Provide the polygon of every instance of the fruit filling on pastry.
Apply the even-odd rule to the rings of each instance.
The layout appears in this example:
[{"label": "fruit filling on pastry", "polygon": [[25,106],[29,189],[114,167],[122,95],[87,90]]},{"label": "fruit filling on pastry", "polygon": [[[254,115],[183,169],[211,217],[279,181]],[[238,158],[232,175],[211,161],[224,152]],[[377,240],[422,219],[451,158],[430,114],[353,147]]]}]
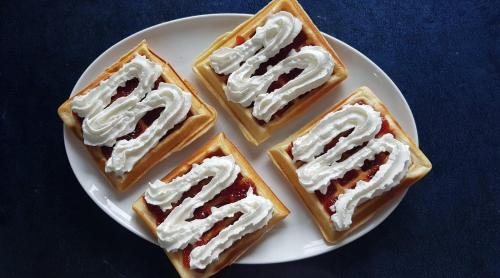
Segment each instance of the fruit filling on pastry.
[{"label": "fruit filling on pastry", "polygon": [[273,215],[273,202],[257,194],[257,190],[253,182],[241,174],[240,169],[231,155],[225,155],[221,152],[216,152],[207,157],[199,164],[195,164],[184,174],[175,178],[167,183],[158,180],[150,184],[144,196],[148,209],[156,218],[157,225],[156,232],[160,246],[168,252],[183,251],[183,263],[186,268],[198,270],[204,270],[208,265],[217,260],[220,254],[244,236],[260,229],[266,225]]},{"label": "fruit filling on pastry", "polygon": [[225,47],[216,50],[210,57],[210,65],[215,72],[220,75],[228,76],[224,89],[227,99],[246,107],[251,107],[253,116],[262,124],[267,123],[275,117],[282,113],[299,97],[322,85],[331,78],[335,64],[334,60],[327,50],[319,46],[307,45],[307,36],[302,30],[302,22],[291,14],[284,10],[269,16],[263,26],[257,27],[255,34],[247,40],[240,36],[236,36],[236,44],[233,48]]},{"label": "fruit filling on pastry", "polygon": [[119,70],[100,82],[98,86],[90,90],[87,94],[76,96],[71,103],[72,111],[81,124],[84,142],[87,145],[100,147],[106,160],[105,171],[114,173],[120,176],[130,171],[139,160],[157,145],[159,141],[190,115],[191,103],[191,94],[173,84],[165,83],[161,76],[162,72],[162,66],[153,62],[141,55],[136,55],[131,61],[123,65]]},{"label": "fruit filling on pastry", "polygon": [[293,141],[289,153],[298,166],[297,175],[300,183],[307,191],[315,194],[331,217],[336,230],[340,231],[347,230],[352,223],[352,217],[357,206],[368,200],[380,195],[398,185],[405,176],[411,162],[409,146],[394,138],[388,123],[381,114],[368,105],[360,103],[352,105],[345,105],[338,111],[329,113],[315,126],[307,133]]}]

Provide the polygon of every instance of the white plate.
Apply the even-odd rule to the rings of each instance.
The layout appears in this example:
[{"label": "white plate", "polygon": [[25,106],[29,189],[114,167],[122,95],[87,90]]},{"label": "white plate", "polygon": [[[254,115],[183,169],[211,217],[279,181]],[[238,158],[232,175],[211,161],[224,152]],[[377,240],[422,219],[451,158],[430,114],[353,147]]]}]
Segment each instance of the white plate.
[{"label": "white plate", "polygon": [[326,34],[327,39],[344,62],[349,70],[349,77],[341,85],[315,105],[303,116],[279,132],[259,147],[255,147],[245,140],[234,122],[225,111],[196,80],[191,68],[192,61],[200,53],[218,36],[232,29],[251,15],[241,14],[216,14],[183,18],[151,27],[132,35],[111,47],[96,59],[84,72],[73,89],[74,94],[95,78],[99,73],[142,40],[146,39],[153,50],[172,64],[182,77],[192,82],[200,93],[202,98],[215,107],[219,114],[215,128],[180,152],[175,154],[157,166],[132,189],[124,193],[115,192],[98,171],[81,143],[65,127],[64,132],[65,147],[72,169],[84,189],[98,206],[116,221],[134,233],[153,243],[153,238],[134,214],[131,208],[132,203],[144,192],[148,181],[162,177],[194,152],[211,137],[222,131],[236,144],[262,177],[289,209],[291,213],[281,225],[265,237],[263,241],[241,258],[238,262],[246,264],[257,264],[283,262],[310,257],[338,248],[362,236],[380,224],[397,206],[403,197],[404,192],[381,213],[377,215],[356,232],[337,245],[329,246],[325,244],[317,227],[294,191],[267,157],[266,151],[330,106],[345,97],[356,88],[362,85],[367,85],[384,101],[404,128],[414,140],[418,141],[416,126],[410,109],[401,92],[386,74],[365,56],[350,46]]}]

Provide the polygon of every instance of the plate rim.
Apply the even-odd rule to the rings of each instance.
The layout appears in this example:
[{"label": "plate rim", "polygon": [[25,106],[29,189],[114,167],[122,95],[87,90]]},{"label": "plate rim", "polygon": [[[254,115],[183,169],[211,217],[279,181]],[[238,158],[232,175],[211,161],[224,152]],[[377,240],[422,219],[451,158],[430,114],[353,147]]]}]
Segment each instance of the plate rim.
[{"label": "plate rim", "polygon": [[[215,17],[234,17],[246,19],[254,15],[246,13],[210,13],[208,14],[202,14],[179,18],[159,23],[140,30],[122,39],[110,46],[103,52],[95,58],[91,64],[83,71],[73,87],[70,96],[72,96],[78,91],[77,87],[81,81],[83,76],[87,75],[88,73],[102,57],[107,55],[120,45],[126,42],[151,31],[157,28],[162,28],[167,25],[180,23],[186,21]],[[348,244],[360,238],[375,229],[390,216],[404,198],[407,192],[407,188],[401,195],[393,207],[388,208],[384,213],[385,215],[378,220],[372,223],[372,228],[365,232],[356,234],[354,236],[348,237],[339,244],[333,245],[328,245],[323,249],[307,253],[303,253],[292,259],[283,260],[277,259],[268,262],[256,263],[249,263],[237,261],[234,263],[243,265],[262,264],[270,264],[291,262],[313,257],[330,252]],[[100,209],[108,216],[131,232],[143,239],[155,245],[157,245],[152,239],[142,234],[130,224],[113,214],[113,212],[96,199],[96,198],[90,191],[85,188],[81,179],[76,173],[75,168],[69,156],[68,147],[70,143],[68,137],[70,132],[63,123],[63,134],[66,156],[74,175],[80,184],[81,188]],[[400,90],[391,78],[375,63],[360,51],[341,40],[334,37],[326,33],[321,32],[326,38],[340,44],[360,57],[382,74],[394,91],[398,92],[402,99],[405,110],[409,111],[409,119],[413,124],[415,128],[415,136],[410,136],[414,141],[417,146],[419,145],[418,128],[412,111],[406,99]]]}]

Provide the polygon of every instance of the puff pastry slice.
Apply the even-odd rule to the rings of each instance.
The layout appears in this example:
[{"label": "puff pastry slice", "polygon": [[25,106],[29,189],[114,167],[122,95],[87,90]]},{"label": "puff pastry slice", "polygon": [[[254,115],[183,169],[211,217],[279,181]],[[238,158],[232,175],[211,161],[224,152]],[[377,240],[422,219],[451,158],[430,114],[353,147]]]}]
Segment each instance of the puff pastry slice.
[{"label": "puff pastry slice", "polygon": [[[293,0],[274,0],[255,15],[238,26],[232,31],[222,35],[193,62],[193,69],[199,79],[219,102],[233,117],[247,140],[256,145],[269,138],[273,131],[285,125],[298,116],[347,77],[347,69],[333,49],[297,1]],[[274,48],[272,40],[280,43],[279,52]],[[273,32],[279,33],[273,39],[269,38]],[[263,60],[262,55],[267,55],[266,62],[255,62]],[[241,61],[236,58],[245,56]]]},{"label": "puff pastry slice", "polygon": [[[131,50],[103,72],[93,81],[75,95],[66,100],[58,109],[58,114],[65,124],[87,148],[98,169],[115,188],[120,191],[124,190],[136,182],[154,166],[174,152],[181,150],[191,142],[209,130],[214,124],[216,117],[216,111],[201,100],[191,85],[177,74],[173,67],[150,49],[144,40],[138,46]],[[105,129],[110,132],[116,132],[117,136],[107,136],[108,142],[97,142],[103,138],[90,136],[86,139],[82,127],[86,117],[81,117],[72,106],[76,98],[88,96],[94,90],[95,99],[102,99],[102,102],[86,99],[79,108],[89,115],[95,116],[91,131],[100,132]],[[123,145],[121,155],[125,155],[126,166],[132,169],[105,171],[109,159],[114,157],[115,147],[119,144]],[[137,123],[132,120],[117,121],[113,112],[119,103],[125,101],[132,102],[131,94],[138,94],[135,105],[129,105],[121,115],[130,119],[130,113],[136,117]],[[149,150],[138,148],[130,141],[143,136],[146,132],[150,135],[142,137],[150,146]],[[174,104],[179,95],[184,97],[184,111],[177,116],[172,112],[181,109]],[[85,144],[86,140],[94,140],[93,145]],[[115,130],[126,125],[129,127],[118,131]],[[127,81],[124,76],[135,76]],[[153,142],[156,135],[159,139],[158,143]],[[146,97],[137,93],[146,93]],[[99,95],[106,92],[107,96]],[[159,127],[163,118],[163,125]],[[145,88],[142,92],[141,85]],[[155,128],[151,131],[153,124]]]},{"label": "puff pastry slice", "polygon": [[[274,194],[233,144],[221,133],[212,139],[196,153],[172,171],[162,179],[151,184],[147,191],[133,205],[133,209],[163,246],[159,237],[161,225],[167,225],[166,229],[178,230],[179,213],[188,213],[192,198],[204,198],[205,194],[209,194],[216,184],[225,180],[226,175],[230,176],[234,168],[219,170],[207,170],[208,164],[220,160],[231,161],[237,165],[237,177],[229,180],[230,186],[222,190],[214,190],[215,197],[208,197],[200,208],[198,204],[191,218],[180,224],[183,232],[177,233],[173,232],[165,236],[168,246],[180,245],[173,251],[165,253],[182,277],[208,277],[231,264],[264,235],[288,215],[289,211]],[[206,250],[197,253],[208,255],[203,262],[208,265],[199,267],[201,261],[192,257],[195,248],[219,246],[215,241],[225,237],[218,238],[226,232],[247,214],[255,215],[248,211],[244,213],[229,214],[222,216],[223,220],[213,225],[196,239],[191,240],[186,246],[180,246],[184,235],[203,229],[193,223],[197,221],[209,221],[210,217],[219,214],[221,209],[249,199],[249,194],[253,198],[259,198],[269,205],[269,217],[266,224],[256,230],[239,237],[217,255]],[[187,181],[193,181],[190,185],[184,189],[183,193],[173,197],[176,189],[184,187]],[[151,199],[160,203],[151,204]],[[212,173],[203,176],[204,171]],[[205,179],[195,177],[200,174]],[[192,228],[191,224],[198,228]],[[161,202],[167,199],[170,201]],[[181,219],[190,217],[186,216]]]},{"label": "puff pastry slice", "polygon": [[[404,131],[379,98],[368,87],[360,87],[350,96],[332,107],[285,140],[269,150],[268,154],[274,163],[295,189],[309,210],[327,242],[336,243],[357,229],[403,191],[426,175],[431,169],[432,165],[428,159]],[[306,153],[313,150],[315,143],[308,145],[303,141],[312,129],[326,131],[335,124],[341,132],[340,126],[344,125],[348,128],[333,139],[320,136],[315,139],[317,143],[314,155],[308,154],[312,158],[304,162],[296,157],[307,157]],[[366,118],[362,114],[348,113],[349,109],[359,110],[361,106],[374,115],[379,129],[369,130]],[[406,161],[403,155],[387,158],[394,153],[398,154],[398,149],[377,149],[376,141],[380,143],[382,139],[400,148],[402,154],[406,154]],[[386,184],[387,188],[370,191],[366,184],[375,179],[373,183],[383,181],[384,176],[395,178]],[[339,220],[346,208],[354,210],[349,224],[343,226],[343,222]],[[328,157],[336,161],[326,172],[322,170]],[[333,148],[347,146],[348,151],[335,154]],[[371,136],[363,139],[361,131],[373,132]],[[373,152],[355,163],[354,157]],[[336,179],[330,180],[330,176],[341,172]],[[326,173],[327,184],[319,177]],[[359,131],[355,137],[347,138],[356,131],[356,127]],[[327,118],[331,120],[336,118],[337,122],[328,122]],[[400,159],[406,163],[395,163]],[[341,208],[337,218],[331,216],[339,212]],[[306,165],[310,167],[299,170]],[[347,195],[353,199],[346,200]],[[323,183],[326,187],[317,186]],[[316,163],[321,159],[322,163]]]}]

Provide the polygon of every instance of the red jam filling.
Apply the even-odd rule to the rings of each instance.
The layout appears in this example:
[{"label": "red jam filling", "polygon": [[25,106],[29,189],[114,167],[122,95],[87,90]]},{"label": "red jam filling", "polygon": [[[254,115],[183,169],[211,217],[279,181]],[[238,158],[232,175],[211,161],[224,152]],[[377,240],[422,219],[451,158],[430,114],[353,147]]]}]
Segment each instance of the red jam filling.
[{"label": "red jam filling", "polygon": [[[353,188],[356,184],[356,182],[361,180],[368,181],[376,174],[380,166],[384,164],[389,154],[390,153],[384,152],[376,155],[373,160],[365,160],[363,166],[358,170],[349,170],[341,179],[332,180],[328,186],[326,194],[323,194],[319,191],[315,191],[315,195],[322,204],[325,210],[329,215],[333,215],[335,212],[330,209],[330,208],[336,201],[341,192],[338,188],[337,183],[340,187],[347,188]],[[341,137],[347,137],[354,129],[350,129],[338,135],[324,147],[323,154],[336,145]],[[382,116],[382,125],[380,130],[375,137],[378,138],[386,134],[391,132],[391,128],[389,122]],[[367,145],[367,141],[363,144],[343,153],[339,161],[343,161]],[[291,158],[293,158],[292,150],[293,142],[287,147],[286,151]],[[299,167],[304,163],[299,160],[295,166]]]},{"label": "red jam filling", "polygon": [[[294,39],[290,44],[280,50],[278,54],[270,58],[264,63],[262,63],[252,76],[256,76],[263,75],[267,70],[269,66],[274,66],[287,57],[289,53],[292,49],[296,51],[300,50],[304,46],[308,45],[307,42],[307,36],[304,31],[301,31]],[[290,81],[290,79],[286,81]]]},{"label": "red jam filling", "polygon": [[79,124],[80,122],[80,126],[83,122],[84,118],[80,117],[77,113],[72,111],[73,116],[78,122]]},{"label": "red jam filling", "polygon": [[[215,237],[226,227],[234,223],[241,217],[242,213],[238,212],[234,216],[225,218],[221,221],[217,223],[208,231],[204,233],[198,241],[193,244],[190,244],[184,249],[182,254],[184,267],[190,268],[190,254],[195,247],[201,246],[207,244],[211,239]],[[195,270],[198,272],[203,272],[203,270]]]},{"label": "red jam filling", "polygon": [[[192,218],[187,221],[190,221],[196,219],[202,219],[209,216],[213,207],[220,207],[240,200],[246,197],[246,194],[251,187],[257,196],[257,190],[254,183],[249,179],[239,174],[234,183],[217,194],[214,198],[195,210]],[[235,216],[226,218],[214,225],[211,229],[204,233],[200,240],[193,244],[188,245],[183,251],[183,260],[185,268],[189,268],[189,255],[194,247],[203,245],[207,243],[213,238],[218,235],[221,230],[235,222],[242,215],[238,212]],[[148,210],[155,216],[157,226],[162,223],[174,208],[182,203],[184,199],[194,196],[201,191],[203,187],[210,182],[211,177],[200,181],[197,185],[193,186],[187,192],[186,191],[176,203],[172,204],[172,208],[164,212],[158,206],[149,204],[146,202]],[[220,156],[225,155],[220,151],[217,151],[205,157]],[[185,173],[186,173],[191,169],[187,169]]]},{"label": "red jam filling", "polygon": [[246,40],[243,36],[237,35],[236,38],[236,46],[243,44]]},{"label": "red jam filling", "polygon": [[382,123],[380,131],[377,133],[376,138],[378,138],[386,134],[391,132],[390,126],[388,121],[383,116],[382,121]]},{"label": "red jam filling", "polygon": [[[129,140],[134,139],[140,136],[160,115],[163,111],[165,107],[160,107],[147,112],[136,124],[135,130],[130,133],[123,136],[117,138],[117,141],[122,140]],[[140,81],[136,78],[124,82],[126,83],[122,86],[118,87],[116,93],[111,97],[111,101],[108,106],[119,98],[127,96],[138,86],[139,82]],[[101,146],[103,147],[100,147],[102,155],[107,159],[110,158],[114,147]],[[160,140],[160,141],[173,131],[177,130],[181,126],[183,122],[180,122],[167,132]],[[152,90],[156,90],[158,87],[160,82],[165,82],[161,75],[155,82]],[[79,121],[80,125],[83,123],[84,118],[79,117],[76,113],[73,112],[74,117]],[[186,118],[194,115],[189,111]]]},{"label": "red jam filling", "polygon": [[323,195],[320,191],[315,191],[315,194],[319,200],[322,204],[326,212],[331,216],[334,212],[330,207],[335,203],[340,192],[335,185],[336,181],[337,182],[342,185],[346,185],[350,181],[356,179],[358,176],[358,171],[354,170],[350,170],[345,174],[343,178],[336,180],[331,181],[329,187],[328,185],[327,193]]},{"label": "red jam filling", "polygon": [[111,97],[111,101],[110,104],[114,102],[117,99],[122,97],[127,96],[137,87],[139,83],[139,79],[137,78],[136,78],[126,81],[125,85],[123,86],[118,87],[116,93]]},{"label": "red jam filling", "polygon": [[266,92],[269,93],[284,86],[288,81],[293,79],[297,77],[303,70],[304,69],[302,69],[297,68],[292,70],[288,73],[283,74],[279,76],[277,80],[272,83],[271,84]]}]

